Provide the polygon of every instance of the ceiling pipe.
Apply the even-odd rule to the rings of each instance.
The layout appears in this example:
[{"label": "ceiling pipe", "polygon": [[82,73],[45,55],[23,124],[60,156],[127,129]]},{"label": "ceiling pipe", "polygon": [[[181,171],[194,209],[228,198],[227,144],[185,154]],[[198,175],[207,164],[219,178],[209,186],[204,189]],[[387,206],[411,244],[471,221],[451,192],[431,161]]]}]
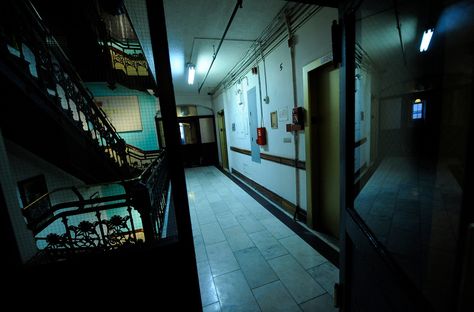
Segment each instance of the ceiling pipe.
[{"label": "ceiling pipe", "polygon": [[338,8],[339,6],[339,1],[337,0],[285,0],[288,2],[294,2],[303,3],[321,6],[327,7]]},{"label": "ceiling pipe", "polygon": [[405,51],[403,43],[401,28],[400,18],[399,15],[400,15],[398,9],[397,0],[393,0],[394,6],[394,11],[396,19],[398,32],[399,36],[400,43],[402,55],[403,57],[404,65],[407,66],[406,54]]},{"label": "ceiling pipe", "polygon": [[[297,98],[296,75],[295,48],[296,43],[296,39],[294,35],[294,31],[291,26],[291,17],[289,12],[285,12],[284,18],[288,34],[288,47],[290,48],[291,68],[293,96],[293,102],[294,108],[298,108]],[[300,201],[300,176],[298,167],[299,153],[299,135],[297,130],[293,131],[294,145],[294,155],[295,181],[295,185],[296,203],[293,218],[296,222],[301,210]]]},{"label": "ceiling pipe", "polygon": [[295,31],[305,24],[305,22],[320,11],[321,7],[302,4],[297,4],[289,6],[287,2],[272,21],[250,47],[243,58],[232,67],[226,75],[210,93],[213,95],[223,88],[225,89],[234,84],[241,74],[249,71],[261,54],[259,45],[262,45],[263,53],[264,57],[270,54],[280,43],[284,41],[287,36],[287,32],[285,22],[282,23],[286,11],[291,10],[291,18],[293,21],[292,30]]},{"label": "ceiling pipe", "polygon": [[215,60],[223,42],[233,20],[235,16],[238,9],[243,7],[242,6],[242,1],[244,0],[237,0],[237,2],[232,14],[226,27],[222,37],[220,40],[219,44],[215,53],[214,53],[212,61],[203,81],[200,86],[198,90],[199,94],[207,78]]},{"label": "ceiling pipe", "polygon": [[[253,42],[256,40],[252,39],[234,39],[230,38],[228,39],[224,39],[224,41],[228,41],[243,42]],[[193,40],[207,40],[214,41],[221,40],[220,38],[206,37],[194,37]]]}]

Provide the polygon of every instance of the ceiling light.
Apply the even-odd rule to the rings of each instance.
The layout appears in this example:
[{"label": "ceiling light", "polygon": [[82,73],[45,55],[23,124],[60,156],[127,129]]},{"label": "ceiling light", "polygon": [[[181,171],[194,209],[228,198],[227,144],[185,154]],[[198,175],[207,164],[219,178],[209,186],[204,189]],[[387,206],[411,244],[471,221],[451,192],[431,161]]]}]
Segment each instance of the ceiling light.
[{"label": "ceiling light", "polygon": [[427,51],[433,34],[434,29],[432,28],[425,31],[424,30],[422,41],[420,47],[420,52],[422,52]]},{"label": "ceiling light", "polygon": [[188,62],[187,68],[188,66],[188,84],[191,85],[194,83],[195,71],[195,66],[193,64],[189,63]]}]

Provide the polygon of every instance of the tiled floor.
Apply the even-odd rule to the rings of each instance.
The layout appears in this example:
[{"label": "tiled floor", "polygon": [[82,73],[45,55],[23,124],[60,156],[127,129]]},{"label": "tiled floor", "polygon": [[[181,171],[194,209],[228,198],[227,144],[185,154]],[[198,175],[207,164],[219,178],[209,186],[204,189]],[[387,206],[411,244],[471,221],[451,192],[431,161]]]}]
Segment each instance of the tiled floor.
[{"label": "tiled floor", "polygon": [[332,305],[333,285],[338,280],[339,270],[335,267],[228,178],[213,166],[186,169],[186,175],[197,262],[203,307],[204,311],[335,311]]},{"label": "tiled floor", "polygon": [[387,157],[381,163],[355,200],[355,208],[376,236],[411,279],[425,294],[437,311],[449,310],[450,305],[449,296],[443,295],[455,286],[454,274],[455,264],[452,257],[455,253],[462,195],[462,190],[449,169],[449,165],[439,162],[435,168],[428,164],[424,164],[412,158],[402,157]]}]

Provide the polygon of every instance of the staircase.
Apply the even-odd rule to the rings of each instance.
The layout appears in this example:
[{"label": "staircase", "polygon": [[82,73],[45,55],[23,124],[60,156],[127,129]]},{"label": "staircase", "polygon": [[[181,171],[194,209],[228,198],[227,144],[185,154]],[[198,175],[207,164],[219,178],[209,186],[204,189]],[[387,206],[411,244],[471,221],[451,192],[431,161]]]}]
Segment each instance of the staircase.
[{"label": "staircase", "polygon": [[[36,309],[63,310],[69,306],[81,309],[104,307],[108,310],[133,305],[134,309],[153,306],[161,310],[177,310],[198,311],[201,305],[187,202],[178,195],[186,196],[185,184],[175,183],[172,190],[165,151],[145,152],[127,145],[118,135],[102,110],[98,107],[68,58],[28,0],[2,0],[0,4],[0,83],[2,87],[0,111],[0,126],[3,136],[87,183],[84,187],[68,187],[55,190],[41,197],[23,209],[23,216],[37,243],[39,253],[28,264],[17,263],[16,267],[3,267],[10,272],[2,275],[7,289],[4,294],[4,305],[34,304]],[[173,206],[173,198],[176,203],[177,234],[166,238],[167,212]],[[172,158],[170,163],[175,181],[178,163]],[[162,86],[171,81],[171,74],[160,76]],[[84,1],[84,5],[98,5],[105,1]],[[158,31],[165,37],[164,18],[159,18],[163,28]],[[160,67],[170,57],[164,57],[157,60]],[[22,242],[16,242],[9,250],[15,250]],[[184,296],[186,300],[176,300],[176,294]],[[162,2],[146,1],[148,5],[155,5]],[[4,221],[11,223],[7,216]]]},{"label": "staircase", "polygon": [[130,167],[126,144],[118,135],[105,114],[95,103],[92,95],[85,86],[66,55],[46,27],[36,11],[28,1],[19,1],[7,0],[0,3],[0,82],[3,87],[2,97],[9,99],[0,108],[0,121],[3,133],[11,140],[88,183],[111,181],[133,177],[138,172]]},{"label": "staircase", "polygon": [[147,61],[143,53],[143,51],[139,42],[130,40],[121,41],[109,36],[106,42],[101,44],[110,56],[111,78],[112,79],[111,84],[118,83],[132,89],[147,92],[147,89],[154,89],[155,83],[150,73]]},{"label": "staircase", "polygon": [[77,187],[68,187],[57,189],[46,194],[22,209],[28,228],[32,231],[40,251],[32,262],[58,261],[80,253],[103,252],[128,247],[149,245],[165,237],[164,226],[169,204],[169,180],[167,172],[166,151],[160,151],[139,177],[122,181]]}]

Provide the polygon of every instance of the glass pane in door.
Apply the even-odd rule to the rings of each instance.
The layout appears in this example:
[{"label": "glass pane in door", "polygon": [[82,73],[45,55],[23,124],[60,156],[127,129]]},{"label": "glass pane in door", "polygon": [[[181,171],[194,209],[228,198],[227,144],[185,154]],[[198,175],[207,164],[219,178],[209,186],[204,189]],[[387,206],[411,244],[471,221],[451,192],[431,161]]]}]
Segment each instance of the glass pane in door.
[{"label": "glass pane in door", "polygon": [[197,123],[194,121],[190,121],[188,122],[180,122],[178,123],[180,132],[180,136],[181,144],[183,145],[192,144],[196,144],[198,143],[197,130]]},{"label": "glass pane in door", "polygon": [[208,117],[210,118],[200,118],[199,120],[201,139],[201,143],[205,144],[206,143],[212,143],[216,141],[215,135],[214,122],[212,117]]},{"label": "glass pane in door", "polygon": [[[426,297],[436,310],[446,311],[454,299],[452,289],[456,288],[454,262],[459,235],[459,224],[462,205],[463,187],[470,108],[473,102],[473,54],[474,25],[472,21],[474,10],[472,3],[451,1],[413,1],[369,0],[363,2],[357,12],[356,30],[355,111],[355,144],[354,155],[356,196],[354,202],[355,209],[404,273]],[[426,33],[432,32],[431,42],[427,43]]]}]

